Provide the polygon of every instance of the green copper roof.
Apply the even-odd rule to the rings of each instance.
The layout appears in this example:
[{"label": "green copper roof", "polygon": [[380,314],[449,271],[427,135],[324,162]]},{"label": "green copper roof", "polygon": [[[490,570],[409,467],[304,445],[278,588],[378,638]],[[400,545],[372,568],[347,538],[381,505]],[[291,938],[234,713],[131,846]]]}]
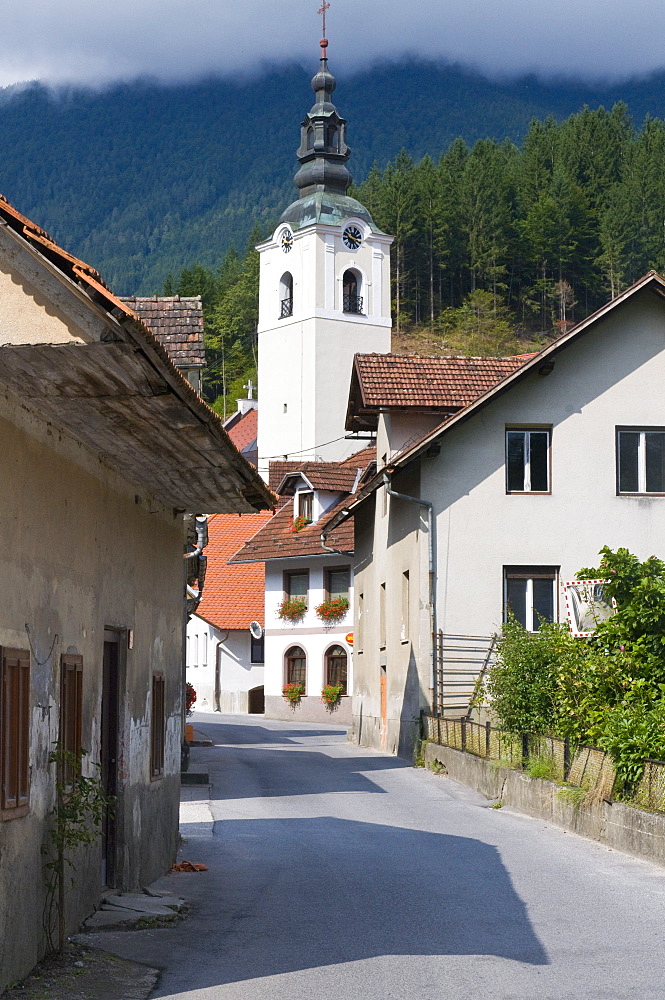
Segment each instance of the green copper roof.
[{"label": "green copper roof", "polygon": [[376,226],[368,210],[360,203],[347,195],[324,191],[315,191],[295,201],[282,213],[279,222],[289,224],[293,230],[297,230],[313,224],[339,225],[350,216],[365,221],[372,231],[376,233],[381,233],[380,229]]}]

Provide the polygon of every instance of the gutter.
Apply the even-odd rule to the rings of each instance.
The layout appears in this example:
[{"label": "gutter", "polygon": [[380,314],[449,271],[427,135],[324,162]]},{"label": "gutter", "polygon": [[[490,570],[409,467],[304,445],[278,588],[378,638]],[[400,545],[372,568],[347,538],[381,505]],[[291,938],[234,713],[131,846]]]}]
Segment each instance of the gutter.
[{"label": "gutter", "polygon": [[414,503],[426,508],[428,523],[428,570],[431,648],[430,655],[430,700],[432,707],[434,701],[436,652],[436,587],[437,579],[435,553],[435,525],[433,511],[433,503],[425,500],[395,491],[391,488],[389,473],[383,472],[383,484],[388,495],[404,501]]}]

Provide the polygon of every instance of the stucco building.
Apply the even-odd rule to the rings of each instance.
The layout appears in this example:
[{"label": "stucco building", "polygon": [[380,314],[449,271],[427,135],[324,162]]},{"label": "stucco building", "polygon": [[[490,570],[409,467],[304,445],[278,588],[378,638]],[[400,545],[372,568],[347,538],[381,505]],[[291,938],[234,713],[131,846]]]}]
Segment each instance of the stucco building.
[{"label": "stucco building", "polygon": [[67,893],[66,925],[68,934],[97,906],[103,885],[126,889],[147,884],[170,867],[176,851],[182,718],[186,512],[251,512],[271,506],[272,498],[261,479],[232,446],[217,417],[170,362],[162,346],[129,306],[113,296],[95,270],[64,251],[44,232],[0,198],[0,410],[3,482],[0,510],[4,527],[0,591],[0,988],[26,974],[42,953],[45,888],[42,847],[48,844],[49,814],[54,804],[55,770],[47,758],[57,740],[75,753],[81,745],[89,752],[82,765],[92,775],[98,762],[105,790],[116,797],[115,811],[106,815],[102,840],[75,853],[75,888]]},{"label": "stucco building", "polygon": [[[351,515],[355,524],[356,616],[354,736],[361,743],[407,754],[412,746],[414,723],[422,709],[440,709],[444,700],[431,634],[488,637],[500,628],[508,606],[527,629],[537,629],[539,618],[565,619],[560,585],[585,565],[594,565],[602,545],[627,547],[641,558],[665,553],[665,408],[662,386],[665,375],[665,280],[653,272],[538,354],[518,360],[511,371],[467,400],[441,398],[441,421],[410,444],[405,410],[396,426],[389,412],[377,414],[379,469],[372,482],[330,520],[327,530],[337,531]],[[349,411],[350,423],[359,415],[358,394]]]}]

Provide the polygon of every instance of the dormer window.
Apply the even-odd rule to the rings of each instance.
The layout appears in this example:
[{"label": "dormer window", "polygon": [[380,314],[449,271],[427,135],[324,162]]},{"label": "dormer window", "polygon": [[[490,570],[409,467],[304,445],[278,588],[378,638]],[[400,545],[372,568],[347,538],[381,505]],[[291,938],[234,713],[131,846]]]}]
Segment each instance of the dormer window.
[{"label": "dormer window", "polygon": [[296,501],[296,505],[297,507],[296,516],[302,518],[308,522],[313,520],[313,491],[302,491],[297,494]]}]

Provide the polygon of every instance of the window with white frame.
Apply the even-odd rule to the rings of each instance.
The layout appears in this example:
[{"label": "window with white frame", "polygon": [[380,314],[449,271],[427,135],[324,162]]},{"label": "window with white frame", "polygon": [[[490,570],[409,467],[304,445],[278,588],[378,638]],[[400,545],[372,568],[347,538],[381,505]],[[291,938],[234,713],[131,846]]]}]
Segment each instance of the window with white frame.
[{"label": "window with white frame", "polygon": [[313,491],[300,491],[297,495],[297,516],[302,518],[309,522],[313,520]]},{"label": "window with white frame", "polygon": [[632,494],[665,494],[665,429],[649,429],[627,428],[617,430],[617,454],[618,492]]},{"label": "window with white frame", "polygon": [[509,566],[504,568],[504,619],[510,614],[529,632],[539,632],[541,620],[554,621],[556,617],[556,583],[558,572],[557,567],[535,566]]},{"label": "window with white frame", "polygon": [[511,493],[531,493],[535,492],[546,493],[550,491],[550,439],[551,431],[547,429],[506,429],[506,492]]}]

